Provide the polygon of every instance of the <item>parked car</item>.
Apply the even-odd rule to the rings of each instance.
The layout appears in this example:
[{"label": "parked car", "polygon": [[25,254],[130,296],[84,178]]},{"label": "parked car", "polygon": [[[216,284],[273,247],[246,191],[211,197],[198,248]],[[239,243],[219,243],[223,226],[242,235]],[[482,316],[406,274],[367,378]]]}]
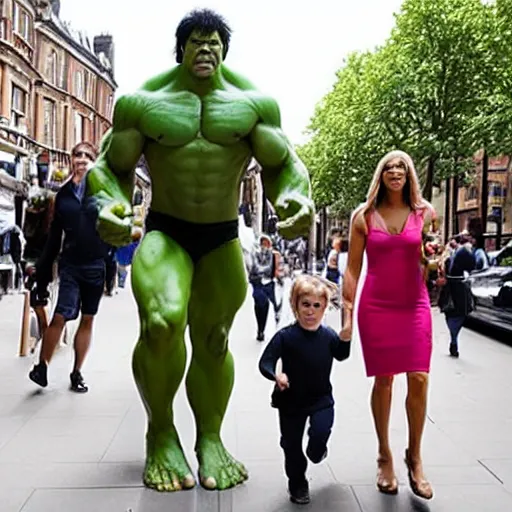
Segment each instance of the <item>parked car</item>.
[{"label": "parked car", "polygon": [[[493,266],[500,265],[498,261],[502,261],[504,258],[500,256],[504,253],[508,253],[510,258],[510,249],[512,246],[512,241],[511,241],[504,247],[503,247],[499,250],[491,251],[487,253],[489,259],[490,265],[495,265]],[[505,257],[506,259],[506,254]]]},{"label": "parked car", "polygon": [[468,278],[475,303],[475,308],[470,317],[502,330],[508,331],[512,333],[512,243],[510,243],[494,255],[493,265],[487,269],[478,271],[472,272]]}]

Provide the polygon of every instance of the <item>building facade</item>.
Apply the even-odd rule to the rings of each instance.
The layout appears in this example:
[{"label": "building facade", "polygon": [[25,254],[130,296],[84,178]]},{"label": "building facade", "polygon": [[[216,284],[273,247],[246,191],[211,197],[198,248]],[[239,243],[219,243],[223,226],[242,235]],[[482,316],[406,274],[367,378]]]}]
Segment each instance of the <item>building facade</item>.
[{"label": "building facade", "polygon": [[31,181],[37,175],[40,186],[52,181],[63,181],[69,170],[70,150],[77,142],[87,141],[97,145],[110,126],[116,86],[113,66],[114,50],[112,37],[108,35],[96,36],[92,43],[84,34],[75,31],[59,18],[60,0],[0,0],[0,168],[18,180]]},{"label": "building facade", "polygon": [[[506,239],[512,232],[512,162],[510,156],[501,156],[499,157],[490,157],[488,165],[487,185],[488,191],[487,222],[484,231],[489,234],[496,233],[498,228],[496,224],[501,223],[500,229]],[[475,173],[474,181],[467,186],[458,188],[456,202],[456,211],[457,227],[459,231],[467,229],[472,221],[481,218],[482,214],[483,162],[483,151],[475,157]],[[487,245],[493,249],[493,241],[491,236]]]}]

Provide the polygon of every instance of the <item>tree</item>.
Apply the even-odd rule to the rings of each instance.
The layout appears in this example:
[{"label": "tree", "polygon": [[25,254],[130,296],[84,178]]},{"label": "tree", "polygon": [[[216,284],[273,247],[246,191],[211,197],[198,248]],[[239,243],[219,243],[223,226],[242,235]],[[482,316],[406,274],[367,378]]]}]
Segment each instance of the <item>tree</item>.
[{"label": "tree", "polygon": [[[337,83],[317,109],[310,125],[311,140],[300,151],[313,173],[315,198],[323,205],[334,198],[338,209],[349,209],[364,198],[364,190],[379,158],[390,149],[400,148],[410,153],[419,169],[424,171],[424,194],[430,200],[433,184],[443,178],[464,173],[473,166],[473,156],[491,132],[490,128],[482,129],[482,120],[488,116],[490,80],[487,72],[496,60],[489,40],[489,26],[493,30],[493,7],[486,6],[479,0],[437,0],[431,3],[420,0],[405,0],[395,26],[386,44],[372,53],[350,56],[345,65],[337,74]],[[342,189],[350,184],[357,185],[350,190]],[[512,0],[502,0],[508,5]]]},{"label": "tree", "polygon": [[377,62],[374,53],[353,53],[347,57],[344,67],[338,71],[336,83],[331,91],[323,99],[317,107],[309,128],[311,140],[298,150],[301,157],[311,171],[314,196],[318,207],[329,206],[339,213],[347,213],[357,205],[364,196],[371,175],[367,172],[368,168],[374,167],[382,150],[383,139],[371,108],[372,84],[370,77]]},{"label": "tree", "polygon": [[486,35],[486,43],[493,58],[485,71],[489,92],[485,110],[481,112],[474,126],[474,131],[479,134],[483,144],[492,154],[512,154],[512,25],[512,0],[497,0],[495,4],[491,7],[492,15],[489,19],[488,29]]}]

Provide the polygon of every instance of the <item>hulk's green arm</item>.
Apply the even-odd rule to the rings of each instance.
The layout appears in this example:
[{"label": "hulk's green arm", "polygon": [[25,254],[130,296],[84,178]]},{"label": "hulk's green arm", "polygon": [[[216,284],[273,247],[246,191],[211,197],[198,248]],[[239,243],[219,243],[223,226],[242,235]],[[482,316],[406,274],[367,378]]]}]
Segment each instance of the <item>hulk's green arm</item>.
[{"label": "hulk's green arm", "polygon": [[262,178],[266,196],[277,209],[281,206],[279,199],[285,197],[289,199],[294,196],[300,196],[311,199],[311,185],[308,171],[296,153],[292,145],[281,129],[281,123],[279,107],[275,101],[269,98],[262,98],[255,101],[261,120],[252,131],[250,139],[254,155],[263,169]]},{"label": "hulk's green arm", "polygon": [[143,135],[137,130],[139,106],[136,96],[123,96],[117,101],[115,106],[112,127],[105,135],[100,145],[100,154],[94,166],[87,175],[88,191],[91,195],[107,196],[112,200],[131,205],[134,185],[134,173],[135,167],[142,153],[145,140]]}]

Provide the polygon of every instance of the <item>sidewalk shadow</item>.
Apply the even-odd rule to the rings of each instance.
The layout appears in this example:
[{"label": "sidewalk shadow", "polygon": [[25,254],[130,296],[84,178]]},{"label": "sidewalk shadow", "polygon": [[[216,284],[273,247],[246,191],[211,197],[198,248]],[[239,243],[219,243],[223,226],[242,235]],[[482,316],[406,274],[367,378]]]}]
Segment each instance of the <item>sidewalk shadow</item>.
[{"label": "sidewalk shadow", "polygon": [[409,497],[410,509],[413,512],[430,512],[430,508],[428,504],[424,501],[411,494]]},{"label": "sidewalk shadow", "polygon": [[[320,487],[310,489],[310,494],[311,500],[309,504],[299,506],[304,512],[309,511],[315,511],[332,512],[342,510],[346,512],[351,512],[360,511],[360,507],[351,489],[348,485],[337,483],[332,483]],[[264,512],[294,512],[298,510],[297,505],[290,502],[289,498],[285,492],[280,500],[274,504],[272,508]]]}]

